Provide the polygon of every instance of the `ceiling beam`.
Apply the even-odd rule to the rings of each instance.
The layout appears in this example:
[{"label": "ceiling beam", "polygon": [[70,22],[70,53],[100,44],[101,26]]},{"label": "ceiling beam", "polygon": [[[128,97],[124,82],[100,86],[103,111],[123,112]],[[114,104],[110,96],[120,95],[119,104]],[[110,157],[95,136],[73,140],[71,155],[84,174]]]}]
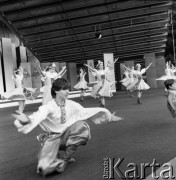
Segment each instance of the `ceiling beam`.
[{"label": "ceiling beam", "polygon": [[[153,22],[147,23],[143,23],[138,25],[122,27],[123,28],[116,28],[112,29],[117,32],[115,33],[118,34],[118,32],[124,33],[131,32],[135,32],[139,30],[156,28],[158,27],[160,28],[165,26],[168,21],[169,20],[164,20],[162,21]],[[71,36],[56,38],[55,39],[50,41],[51,40],[45,41],[43,44],[42,41],[37,43],[29,43],[34,49],[36,48],[43,47],[47,46],[47,47],[55,45],[68,43],[71,42],[75,42],[76,39],[75,38],[72,34]],[[87,36],[83,34],[79,36],[80,42],[83,42],[88,39],[95,39],[95,37],[94,33],[90,33],[92,34],[88,34]],[[105,37],[108,33],[107,31],[106,31],[102,31]],[[106,35],[104,34],[107,33]]]},{"label": "ceiling beam", "polygon": [[[104,47],[111,46],[115,46],[117,49],[126,47],[129,48],[132,46],[142,45],[148,42],[152,42],[165,40],[166,42],[166,34],[162,35],[152,36],[150,36],[143,38],[139,38],[123,41],[116,41],[114,44],[113,40],[111,41],[103,42],[102,45]],[[44,52],[46,51],[40,52],[42,51],[37,51],[38,54],[42,55],[46,55],[50,53],[61,53],[61,52],[65,53],[77,51],[81,51],[80,50],[79,46],[78,46],[74,48],[73,47],[69,47],[62,49],[57,49],[49,51]],[[91,49],[96,50],[98,46],[99,49],[99,45],[97,44],[93,44],[95,45],[91,45],[83,46],[83,50],[84,48],[86,52],[87,51]]]},{"label": "ceiling beam", "polygon": [[[162,28],[148,29],[144,30],[130,33],[119,33],[119,34],[114,37],[116,37],[116,41],[123,40],[132,40],[136,38],[140,38],[163,34],[167,32],[167,27]],[[38,51],[36,52],[45,52],[57,50],[60,50],[68,48],[68,47],[73,48],[75,47],[75,43],[73,43],[67,42],[69,43],[61,44],[57,44],[53,46],[48,46],[47,48],[43,49],[42,47],[36,48],[33,49]],[[82,41],[81,42],[84,47],[91,45],[89,44],[94,45],[100,42],[98,40],[94,38],[93,39],[89,39]],[[106,41],[105,43],[108,42],[112,42],[112,38],[111,40],[110,36],[107,36],[102,38],[103,42]]]},{"label": "ceiling beam", "polygon": [[[92,15],[96,15],[99,9],[101,8],[101,12],[106,12],[105,6],[109,6],[109,7],[112,12],[115,11],[123,11],[127,9],[133,10],[131,9],[138,8],[142,9],[144,7],[149,7],[157,5],[162,5],[163,3],[167,3],[169,2],[165,0],[163,1],[145,1],[147,2],[141,0],[134,3],[133,1],[122,2],[114,1],[110,2],[102,1],[98,2],[98,0],[96,0],[96,3],[91,0],[89,0],[89,3],[85,4],[81,8],[77,6],[75,6],[75,2],[71,5],[75,7],[69,8],[68,7],[67,3],[63,1],[62,3],[64,7],[66,14],[67,12],[70,17],[79,17],[80,15],[85,16]],[[6,12],[7,18],[12,21],[23,19],[26,20],[29,18],[42,18],[49,15],[60,14],[62,13],[58,1],[54,2],[50,1],[52,2],[48,4],[41,4],[38,6],[28,7],[17,10],[12,9],[8,12]],[[0,9],[0,10],[5,12],[2,5],[1,4]],[[91,4],[90,6],[90,1],[92,1],[92,6]],[[88,8],[89,12],[86,12]],[[70,1],[69,6],[71,3]],[[79,5],[83,3],[78,4]],[[19,8],[19,3],[18,6]]]},{"label": "ceiling beam", "polygon": [[[143,47],[142,46],[135,49],[129,49],[129,48],[125,51],[120,51],[116,54],[119,54],[117,55],[124,54],[128,53],[129,54],[133,52],[137,52],[142,50],[149,49],[161,48],[161,47],[163,48],[167,45],[163,44],[162,44],[158,42],[158,44],[154,44],[153,42],[153,44],[149,43],[149,44]],[[86,57],[84,57],[78,52],[79,53],[70,54],[66,54],[58,55],[60,54],[54,55],[54,54],[46,56],[40,57],[40,59],[47,59],[51,58],[51,59],[56,57],[59,58],[64,58],[68,59],[73,58],[77,57],[76,58],[80,57],[84,59],[86,58]],[[87,57],[94,55],[92,56],[94,56],[98,53],[99,54],[107,53],[108,52],[115,53],[114,50],[114,48],[104,48],[100,50],[85,52],[87,53]]]},{"label": "ceiling beam", "polygon": [[[87,59],[80,57],[82,58],[77,57],[79,58],[73,58],[67,59],[63,58],[61,59],[58,57],[53,58],[49,59],[50,58],[46,59],[42,59],[41,62],[41,63],[44,62],[75,62],[82,61],[84,63],[88,60],[95,60],[95,61],[103,59],[103,54],[98,54],[96,55],[87,57],[89,58]],[[143,56],[145,52],[146,53],[156,52],[154,53],[161,52],[165,52],[165,49],[161,48],[156,48],[154,49],[153,50],[153,51],[147,49],[143,51],[139,51],[135,53],[128,53],[120,55],[114,54],[114,57],[119,57],[119,63],[121,60],[121,58],[124,62],[124,59],[130,57],[135,56],[139,56],[139,55]]]},{"label": "ceiling beam", "polygon": [[[45,31],[51,31],[56,29],[59,30],[63,30],[67,28],[63,25],[68,22],[64,19],[64,16],[60,16],[57,14],[56,16],[48,17],[42,19],[42,18],[38,20],[35,18],[34,20],[28,21],[24,20],[23,22],[22,20],[18,23],[16,23],[12,21],[13,25],[19,30],[21,30],[26,33],[22,34],[24,35],[28,35],[32,33],[37,33]],[[111,21],[111,22],[123,20],[121,21],[129,20],[130,18],[130,22],[131,24],[131,18],[135,24],[135,18],[140,20],[140,19],[144,17],[151,16],[152,19],[152,15],[159,14],[165,12],[167,13],[168,10],[171,5],[170,3],[165,6],[162,6],[150,8],[144,8],[141,10],[134,10],[131,12],[127,10],[124,12],[118,12],[110,13]],[[91,17],[89,13],[89,17],[82,17],[81,15],[77,18],[74,19],[70,17],[69,20],[71,20],[75,28],[78,27],[83,27],[89,25],[90,27],[90,25],[94,26],[96,24],[101,24],[103,29],[103,23],[109,22],[109,20],[107,12],[103,14],[98,14]],[[91,24],[90,22],[91,19]]]},{"label": "ceiling beam", "polygon": [[[61,35],[64,36],[70,35],[68,31],[66,32],[68,33],[67,35],[65,30],[63,31],[57,31],[48,33],[40,34],[34,35],[36,34],[29,36],[24,36],[26,41],[29,43],[31,43],[36,42],[40,40],[41,41],[43,41],[56,38],[60,37]],[[158,32],[156,33],[161,33],[157,31],[161,30],[162,33],[163,29],[167,30],[167,27],[163,27],[163,28],[154,29],[150,29],[150,31],[148,28],[140,31],[139,29],[139,32],[135,32],[131,33],[130,32],[123,34],[119,32],[118,35],[126,36],[131,35],[129,36],[134,36],[138,33],[141,35],[140,33],[144,33],[145,36],[147,30],[148,33],[156,31]],[[87,30],[83,32],[82,33],[94,33],[93,29],[89,30],[91,31]],[[107,28],[105,29],[103,29],[102,32],[103,35],[104,30],[110,30]],[[79,34],[82,32],[78,32],[76,28],[75,31],[76,31],[78,35]],[[113,30],[116,30],[114,27]],[[62,34],[59,34],[60,33]]]},{"label": "ceiling beam", "polygon": [[[132,44],[124,46],[117,46],[116,44],[116,47],[118,50],[119,52],[122,49],[130,49],[130,50],[134,49],[138,49],[142,47],[149,46],[147,45],[160,44],[165,44],[167,39],[166,38],[161,40],[155,41],[148,41],[141,43]],[[80,49],[75,50],[77,51],[63,51],[53,52],[45,54],[38,54],[39,57],[43,57],[44,55],[44,57],[49,56],[58,55],[62,56],[60,55],[66,55],[64,54],[71,55],[79,54],[82,52],[78,50]],[[102,46],[101,49],[98,45],[97,48],[88,49],[84,52],[86,53],[95,52],[97,50],[104,50],[102,49],[106,50],[108,48],[115,48],[115,47],[110,45],[108,46]]]}]

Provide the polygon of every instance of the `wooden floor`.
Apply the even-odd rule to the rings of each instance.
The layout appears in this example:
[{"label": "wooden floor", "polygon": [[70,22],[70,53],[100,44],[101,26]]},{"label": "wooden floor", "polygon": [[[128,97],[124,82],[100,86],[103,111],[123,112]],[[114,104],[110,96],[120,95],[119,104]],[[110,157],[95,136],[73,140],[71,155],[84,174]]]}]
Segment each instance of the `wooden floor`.
[{"label": "wooden floor", "polygon": [[[152,163],[154,158],[160,165],[171,160],[176,156],[176,120],[172,118],[166,106],[166,98],[162,89],[157,90],[151,90],[144,92],[141,105],[136,104],[136,98],[131,98],[124,92],[119,92],[111,98],[107,100],[107,107],[111,112],[116,111],[117,115],[124,118],[124,121],[110,123],[101,125],[95,125],[90,122],[92,138],[90,142],[85,147],[80,147],[74,156],[76,163],[70,164],[64,173],[51,175],[45,178],[52,180],[103,180],[103,158],[125,158],[120,168],[123,173],[127,168],[128,163],[135,163],[139,165],[142,163]],[[35,136],[42,131],[38,128],[26,135],[18,133],[17,130],[13,124],[13,119],[11,115],[17,107],[0,109],[0,180],[34,180],[43,179],[36,173],[37,159],[37,154],[39,150],[39,144]],[[86,101],[81,104],[85,107],[94,107],[99,106],[98,102],[90,97],[86,97]],[[40,104],[26,105],[25,113],[29,114],[37,109]],[[146,177],[151,173],[150,169],[146,169]],[[120,179],[116,173],[115,175],[115,179]],[[79,98],[74,100],[79,102]]]}]

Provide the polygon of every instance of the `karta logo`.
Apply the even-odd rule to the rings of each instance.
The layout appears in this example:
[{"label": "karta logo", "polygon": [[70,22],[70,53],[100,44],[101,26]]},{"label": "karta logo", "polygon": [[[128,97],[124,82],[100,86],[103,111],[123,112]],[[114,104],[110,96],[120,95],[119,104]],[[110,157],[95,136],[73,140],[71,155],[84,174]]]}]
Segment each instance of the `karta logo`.
[{"label": "karta logo", "polygon": [[[161,166],[160,166],[159,162],[158,164],[154,158],[153,162],[151,164],[149,163],[143,163],[136,165],[138,164],[132,163],[128,163],[126,166],[124,163],[124,158],[120,159],[119,157],[117,160],[114,158],[104,158],[103,161],[103,178],[106,179],[116,179],[116,176],[118,180],[119,178],[123,180],[124,179],[146,179],[146,169],[150,170],[152,179],[160,179],[158,178],[165,179],[175,179],[175,176],[173,176],[174,172],[174,168],[173,167],[170,163],[166,163]],[[157,168],[161,168],[161,170],[156,173]],[[122,167],[123,165],[123,169]],[[125,170],[124,168],[125,166]]]}]

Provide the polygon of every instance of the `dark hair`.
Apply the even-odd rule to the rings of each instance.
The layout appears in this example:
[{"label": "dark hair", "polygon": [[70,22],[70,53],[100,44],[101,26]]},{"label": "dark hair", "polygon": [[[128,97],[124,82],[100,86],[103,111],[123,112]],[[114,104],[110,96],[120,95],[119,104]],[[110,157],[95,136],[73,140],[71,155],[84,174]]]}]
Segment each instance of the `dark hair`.
[{"label": "dark hair", "polygon": [[176,82],[174,79],[169,79],[165,81],[164,84],[166,88],[166,89],[170,89],[170,86],[172,86],[172,84]]},{"label": "dark hair", "polygon": [[55,91],[65,90],[70,89],[70,84],[66,79],[62,78],[59,78],[55,80],[52,85],[51,92],[52,97],[55,98],[56,96],[56,92]]}]

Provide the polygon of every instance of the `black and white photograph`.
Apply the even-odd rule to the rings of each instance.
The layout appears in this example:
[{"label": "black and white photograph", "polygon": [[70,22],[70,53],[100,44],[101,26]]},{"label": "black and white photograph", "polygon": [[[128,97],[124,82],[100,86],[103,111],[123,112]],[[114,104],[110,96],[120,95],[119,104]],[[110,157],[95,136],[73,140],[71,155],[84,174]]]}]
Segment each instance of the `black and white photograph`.
[{"label": "black and white photograph", "polygon": [[176,0],[0,0],[0,180],[102,180],[106,179],[125,180],[176,180]]}]

